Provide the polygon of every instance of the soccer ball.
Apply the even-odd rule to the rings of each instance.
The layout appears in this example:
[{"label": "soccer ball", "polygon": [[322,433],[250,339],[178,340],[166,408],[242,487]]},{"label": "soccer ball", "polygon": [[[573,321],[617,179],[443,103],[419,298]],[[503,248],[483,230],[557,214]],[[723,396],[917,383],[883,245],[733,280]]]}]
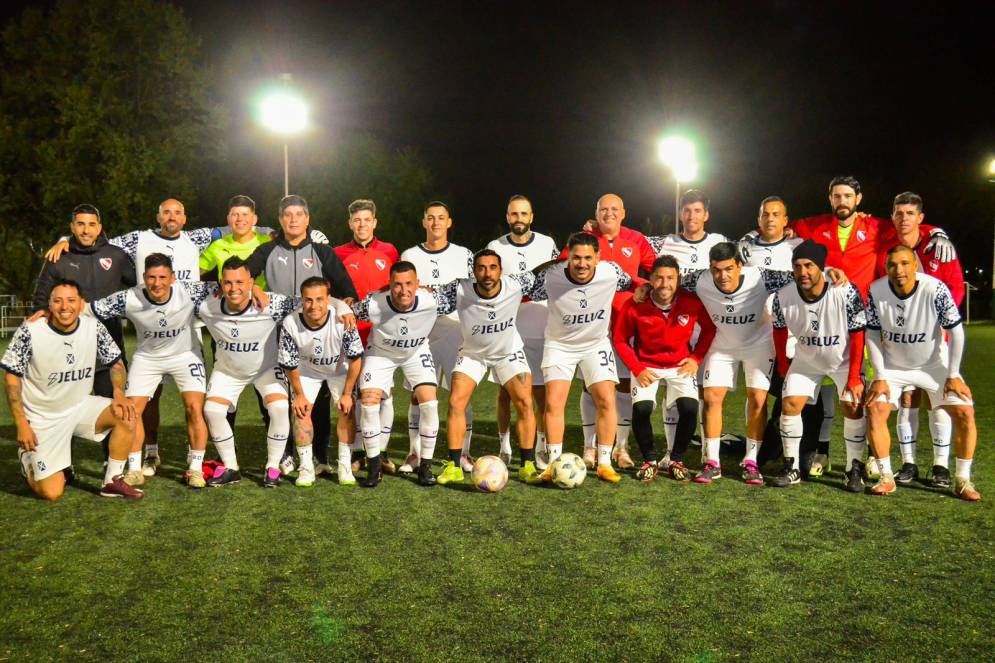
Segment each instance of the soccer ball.
[{"label": "soccer ball", "polygon": [[576,454],[570,453],[563,453],[551,466],[553,483],[559,487],[565,489],[572,489],[577,487],[582,484],[586,476],[587,470],[582,458]]},{"label": "soccer ball", "polygon": [[475,462],[471,475],[472,482],[477,489],[483,492],[498,492],[506,486],[509,476],[507,466],[499,457],[492,455],[479,457]]}]

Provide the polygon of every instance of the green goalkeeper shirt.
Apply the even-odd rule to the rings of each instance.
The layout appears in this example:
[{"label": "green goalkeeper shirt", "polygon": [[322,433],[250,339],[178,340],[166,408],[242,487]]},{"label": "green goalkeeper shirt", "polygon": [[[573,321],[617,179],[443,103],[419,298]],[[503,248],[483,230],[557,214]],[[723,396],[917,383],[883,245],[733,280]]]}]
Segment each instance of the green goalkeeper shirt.
[{"label": "green goalkeeper shirt", "polygon": [[[233,235],[226,235],[219,239],[214,241],[200,254],[199,265],[202,272],[216,269],[218,282],[220,282],[222,266],[229,257],[235,256],[244,260],[248,258],[257,247],[273,240],[269,235],[256,232],[253,238],[243,243],[236,241]],[[265,289],[265,277],[261,275],[256,279],[256,283]]]}]

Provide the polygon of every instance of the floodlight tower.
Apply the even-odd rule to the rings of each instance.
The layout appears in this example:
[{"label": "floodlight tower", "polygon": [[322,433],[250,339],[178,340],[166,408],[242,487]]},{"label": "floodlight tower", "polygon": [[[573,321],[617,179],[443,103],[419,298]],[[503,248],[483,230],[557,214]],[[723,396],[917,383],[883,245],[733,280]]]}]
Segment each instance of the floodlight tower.
[{"label": "floodlight tower", "polygon": [[670,169],[675,180],[675,234],[680,232],[679,224],[680,210],[681,183],[694,180],[697,175],[698,166],[694,144],[687,139],[679,136],[671,136],[661,140],[658,146],[658,156],[660,161]]},{"label": "floodlight tower", "polygon": [[[993,243],[993,270],[990,275],[990,278],[992,282],[991,305],[991,313],[992,319],[995,319],[995,243]],[[993,158],[988,162],[987,173],[987,179],[991,187],[995,187],[995,158]],[[995,210],[993,210],[993,215],[995,215]]]},{"label": "floodlight tower", "polygon": [[262,97],[259,103],[259,122],[267,129],[284,138],[284,182],[285,196],[289,194],[289,137],[301,133],[308,125],[308,108],[303,99],[294,92],[290,85],[293,77],[289,74],[281,74],[281,87],[270,90]]}]

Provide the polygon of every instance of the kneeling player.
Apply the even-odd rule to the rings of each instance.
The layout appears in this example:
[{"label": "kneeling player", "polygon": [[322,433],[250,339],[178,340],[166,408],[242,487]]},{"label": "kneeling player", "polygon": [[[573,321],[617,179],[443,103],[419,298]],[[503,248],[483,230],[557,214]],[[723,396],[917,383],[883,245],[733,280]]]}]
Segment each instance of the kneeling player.
[{"label": "kneeling player", "polygon": [[[639,303],[630,300],[622,309],[613,330],[615,349],[632,373],[633,429],[644,460],[636,475],[639,480],[649,483],[659,472],[658,455],[653,443],[651,416],[656,404],[656,394],[661,382],[666,387],[665,408],[676,407],[679,414],[674,443],[668,470],[671,477],[679,481],[688,481],[691,474],[682,462],[696,422],[698,405],[696,377],[699,364],[711,345],[716,329],[698,297],[679,288],[679,266],[674,256],[664,255],[655,260],[650,278],[650,297]],[[689,347],[697,323],[702,331],[692,354]]]},{"label": "kneeling player", "polygon": [[340,485],[356,485],[351,468],[351,445],[355,427],[352,419],[353,393],[360,372],[363,349],[357,329],[346,330],[344,325],[332,318],[328,307],[335,301],[330,295],[331,284],[323,277],[310,277],[301,283],[302,310],[283,319],[279,336],[279,364],[286,374],[293,391],[294,435],[300,462],[296,486],[313,486],[315,476],[312,449],[315,427],[312,421],[312,408],[324,381],[329,388],[333,407],[339,410],[337,429],[338,447],[338,477]]},{"label": "kneeling player", "polygon": [[[941,407],[951,415],[955,429],[956,473],[953,493],[966,501],[977,501],[982,498],[971,482],[970,472],[977,436],[971,392],[959,373],[964,344],[964,334],[960,315],[947,286],[934,277],[917,273],[918,261],[912,249],[899,245],[888,252],[886,262],[887,277],[879,279],[870,286],[868,305],[868,348],[875,375],[866,399],[872,450],[879,464],[881,477],[871,490],[874,494],[885,495],[895,491],[896,485],[890,462],[890,437],[887,424],[891,410],[896,409],[903,390],[909,386],[925,390],[933,408]],[[946,343],[944,330],[950,334],[950,343]]]},{"label": "kneeling player", "polygon": [[[32,491],[46,500],[56,500],[63,494],[68,473],[71,477],[71,442],[73,435],[100,442],[110,430],[109,458],[100,495],[107,497],[143,498],[143,492],[127,484],[123,476],[126,459],[134,439],[136,412],[123,393],[127,377],[120,350],[104,326],[92,317],[78,317],[82,306],[79,285],[72,280],[57,280],[49,295],[49,318],[23,322],[18,328],[0,363],[4,370],[7,399],[16,427],[22,471]],[[91,395],[96,362],[109,366],[114,393],[114,399]]]},{"label": "kneeling player", "polygon": [[523,343],[514,325],[524,293],[534,287],[535,276],[528,272],[502,277],[501,257],[494,250],[486,249],[475,254],[473,266],[474,279],[459,279],[438,288],[440,297],[455,308],[460,322],[462,341],[450,380],[451,390],[447,420],[449,460],[438,478],[440,484],[463,481],[464,473],[460,463],[466,429],[466,410],[473,392],[490,369],[496,380],[509,395],[517,413],[517,424],[522,463],[518,476],[528,484],[542,483],[533,461],[536,423],[532,405],[532,379]]}]

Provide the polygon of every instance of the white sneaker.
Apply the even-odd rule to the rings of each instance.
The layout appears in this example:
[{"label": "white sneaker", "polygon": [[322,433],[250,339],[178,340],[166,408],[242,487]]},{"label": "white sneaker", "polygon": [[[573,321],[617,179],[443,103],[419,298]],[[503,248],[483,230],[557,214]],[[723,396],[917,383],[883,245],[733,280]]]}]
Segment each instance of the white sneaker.
[{"label": "white sneaker", "polygon": [[500,459],[506,466],[510,466],[512,459],[512,454],[510,451],[506,452],[502,451],[498,453]]},{"label": "white sneaker", "polygon": [[460,462],[461,469],[465,472],[472,472],[474,465],[475,459],[467,454],[462,454]]},{"label": "white sneaker", "polygon": [[816,453],[814,457],[809,470],[809,477],[816,477],[823,476],[830,468],[829,458],[827,454],[820,454]]},{"label": "white sneaker", "polygon": [[333,467],[329,464],[325,463],[320,463],[315,466],[314,470],[314,474],[317,476],[326,475],[324,474],[331,475],[334,473]]},{"label": "white sneaker", "polygon": [[414,472],[419,465],[420,459],[418,455],[411,452],[403,464],[399,467],[398,472],[402,474],[409,474]]},{"label": "white sneaker", "polygon": [[869,456],[866,465],[866,470],[865,470],[867,479],[875,481],[880,478],[880,469],[876,458]]},{"label": "white sneaker", "polygon": [[144,477],[152,477],[156,475],[158,469],[161,464],[161,458],[157,455],[147,455],[145,458],[141,471]]},{"label": "white sneaker", "polygon": [[537,451],[535,454],[535,465],[538,470],[543,470],[547,469],[549,465],[548,458],[548,451]]},{"label": "white sneaker", "polygon": [[279,466],[280,471],[284,475],[289,475],[295,471],[296,467],[293,457],[288,455],[281,459]]},{"label": "white sneaker", "polygon": [[298,487],[310,487],[314,485],[316,477],[315,469],[301,468],[295,481],[295,485]]},{"label": "white sneaker", "polygon": [[351,470],[347,472],[342,472],[341,470],[338,474],[338,482],[340,486],[354,486],[357,484],[356,479]]}]

